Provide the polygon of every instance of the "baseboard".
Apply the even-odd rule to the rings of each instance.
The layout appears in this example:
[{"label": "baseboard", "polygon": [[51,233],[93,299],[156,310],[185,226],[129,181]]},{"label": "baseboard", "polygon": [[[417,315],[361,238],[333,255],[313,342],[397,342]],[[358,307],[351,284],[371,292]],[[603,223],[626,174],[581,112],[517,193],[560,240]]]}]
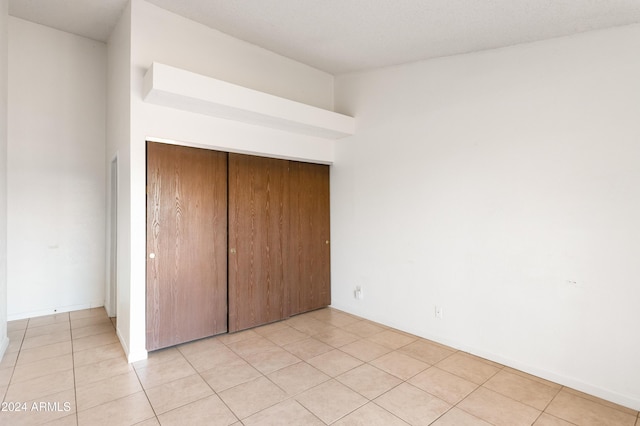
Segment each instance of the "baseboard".
[{"label": "baseboard", "polygon": [[415,330],[409,330],[396,324],[381,321],[379,318],[370,318],[358,311],[338,305],[330,305],[334,308],[384,325],[390,327],[457,349],[480,357],[524,372],[597,397],[640,412],[640,397],[637,398],[622,394],[590,384],[575,378],[552,372],[511,359],[455,341],[432,335],[426,335]]},{"label": "baseboard", "polygon": [[6,320],[11,321],[18,320],[56,314],[80,310],[96,308],[104,306],[104,301],[95,301],[86,303],[61,307],[55,307],[41,310],[18,313],[19,314],[9,314]]},{"label": "baseboard", "polygon": [[128,362],[131,363],[147,359],[148,357],[148,353],[145,349],[144,351],[130,352],[129,348],[125,340],[122,336],[119,329],[116,327],[116,334],[120,342],[127,357]]}]

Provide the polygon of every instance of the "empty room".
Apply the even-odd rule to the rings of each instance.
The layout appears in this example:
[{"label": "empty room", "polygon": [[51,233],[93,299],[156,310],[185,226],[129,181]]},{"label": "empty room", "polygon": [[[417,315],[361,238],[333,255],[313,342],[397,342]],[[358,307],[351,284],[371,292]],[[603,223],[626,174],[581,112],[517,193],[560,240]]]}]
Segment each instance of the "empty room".
[{"label": "empty room", "polygon": [[538,425],[640,425],[640,73],[640,5],[637,1],[543,0],[448,1],[444,0],[0,0],[0,425]]}]

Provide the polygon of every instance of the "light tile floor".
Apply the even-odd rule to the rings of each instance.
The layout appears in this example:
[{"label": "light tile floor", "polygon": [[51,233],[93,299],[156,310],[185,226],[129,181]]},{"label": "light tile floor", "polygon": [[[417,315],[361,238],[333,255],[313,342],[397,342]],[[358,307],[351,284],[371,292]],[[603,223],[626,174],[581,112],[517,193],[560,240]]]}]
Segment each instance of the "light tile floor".
[{"label": "light tile floor", "polygon": [[114,331],[114,327],[103,308],[9,322],[11,344],[0,365],[0,393],[4,400],[0,414],[0,425],[54,424],[59,425],[353,425],[539,425],[617,425],[640,426],[637,412],[492,362],[332,309],[323,309],[243,332],[218,336],[151,353],[147,360],[128,364]]}]

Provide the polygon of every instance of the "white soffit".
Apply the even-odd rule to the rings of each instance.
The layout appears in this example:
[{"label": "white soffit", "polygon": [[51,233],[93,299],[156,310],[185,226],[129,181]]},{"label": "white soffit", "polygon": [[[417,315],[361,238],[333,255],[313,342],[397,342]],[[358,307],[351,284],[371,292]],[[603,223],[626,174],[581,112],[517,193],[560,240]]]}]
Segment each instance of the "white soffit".
[{"label": "white soffit", "polygon": [[150,103],[197,113],[303,134],[330,139],[337,139],[352,135],[355,131],[355,121],[352,117],[275,96],[181,69],[154,62],[144,77],[143,99]]}]

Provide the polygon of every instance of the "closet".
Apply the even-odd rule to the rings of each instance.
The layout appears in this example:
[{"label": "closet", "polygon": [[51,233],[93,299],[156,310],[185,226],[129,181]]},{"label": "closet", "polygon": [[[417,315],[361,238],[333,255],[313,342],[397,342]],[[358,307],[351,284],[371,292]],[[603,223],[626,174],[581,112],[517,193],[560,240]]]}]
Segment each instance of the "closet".
[{"label": "closet", "polygon": [[330,297],[329,200],[329,166],[147,142],[147,350],[153,350],[217,334],[242,330],[329,305]]}]

